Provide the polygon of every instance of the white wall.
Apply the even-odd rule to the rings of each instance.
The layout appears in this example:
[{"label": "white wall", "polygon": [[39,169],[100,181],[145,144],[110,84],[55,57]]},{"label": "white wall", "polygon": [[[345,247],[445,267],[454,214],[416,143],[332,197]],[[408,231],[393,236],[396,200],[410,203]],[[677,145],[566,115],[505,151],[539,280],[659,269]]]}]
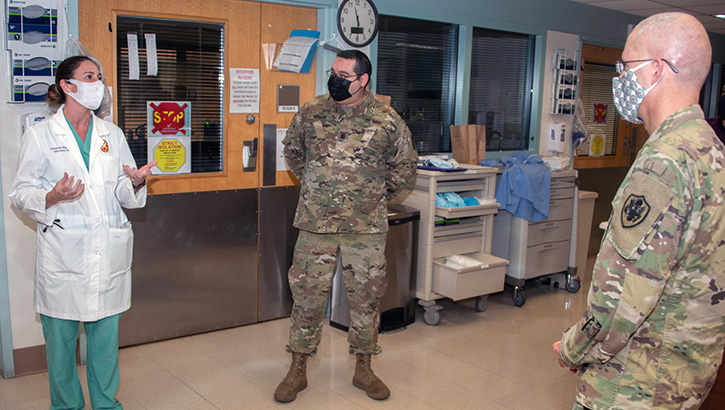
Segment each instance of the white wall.
[{"label": "white wall", "polygon": [[555,81],[554,74],[553,56],[557,49],[563,49],[572,54],[570,58],[574,58],[574,52],[578,57],[578,61],[580,64],[580,43],[578,34],[573,34],[554,31],[547,31],[547,33],[544,50],[546,54],[541,91],[542,102],[541,107],[540,137],[539,156],[557,155],[549,152],[548,139],[549,127],[551,123],[563,123],[566,125],[567,145],[566,151],[563,155],[569,157],[571,156],[571,132],[573,125],[573,115],[551,114],[551,101],[552,85]]},{"label": "white wall", "polygon": [[[21,115],[31,111],[44,110],[47,105],[38,103],[28,104],[11,104],[5,102],[10,91],[8,62],[4,61],[0,66],[0,119],[0,176],[2,180],[3,210],[5,234],[4,243],[6,247],[7,267],[12,341],[13,349],[44,344],[39,319],[33,310],[33,287],[36,244],[35,223],[12,207],[8,196],[15,174],[21,139]],[[6,37],[6,15],[4,11],[0,19],[3,29],[3,38]],[[1,290],[5,284],[0,284]]]}]

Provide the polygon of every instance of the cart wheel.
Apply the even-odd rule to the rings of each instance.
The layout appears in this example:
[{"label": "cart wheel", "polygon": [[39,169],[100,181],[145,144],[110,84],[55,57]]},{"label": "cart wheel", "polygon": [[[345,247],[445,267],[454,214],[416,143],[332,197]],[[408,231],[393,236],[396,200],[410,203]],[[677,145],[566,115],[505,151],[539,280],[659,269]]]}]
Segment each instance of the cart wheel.
[{"label": "cart wheel", "polygon": [[519,307],[523,306],[526,303],[526,299],[523,291],[519,289],[515,289],[514,291],[513,300],[514,304]]},{"label": "cart wheel", "polygon": [[566,284],[566,288],[569,292],[574,293],[575,293],[579,290],[581,286],[580,279],[576,276],[572,276],[567,280]]},{"label": "cart wheel", "polygon": [[424,312],[424,319],[425,323],[432,326],[436,325],[440,322],[441,316],[440,312],[436,310],[437,311],[428,312],[430,311],[426,310]]},{"label": "cart wheel", "polygon": [[476,298],[475,309],[478,312],[482,312],[486,310],[488,303],[488,296],[480,296]]}]

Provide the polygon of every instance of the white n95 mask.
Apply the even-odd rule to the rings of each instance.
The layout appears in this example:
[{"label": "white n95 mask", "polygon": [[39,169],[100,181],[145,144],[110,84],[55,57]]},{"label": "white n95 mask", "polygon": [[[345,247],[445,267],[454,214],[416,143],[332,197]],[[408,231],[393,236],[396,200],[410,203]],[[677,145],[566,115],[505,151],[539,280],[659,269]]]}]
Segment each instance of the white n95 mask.
[{"label": "white n95 mask", "polygon": [[65,93],[86,108],[92,110],[99,108],[103,100],[105,87],[100,80],[92,83],[85,82],[73,79],[66,80],[77,86],[77,92],[67,92]]},{"label": "white n95 mask", "polygon": [[635,124],[640,124],[644,122],[638,116],[638,110],[647,93],[653,89],[659,82],[662,78],[662,76],[652,85],[646,89],[638,83],[635,71],[651,63],[654,60],[650,60],[641,64],[617,77],[612,78],[613,94],[615,105],[619,113],[628,121]]}]

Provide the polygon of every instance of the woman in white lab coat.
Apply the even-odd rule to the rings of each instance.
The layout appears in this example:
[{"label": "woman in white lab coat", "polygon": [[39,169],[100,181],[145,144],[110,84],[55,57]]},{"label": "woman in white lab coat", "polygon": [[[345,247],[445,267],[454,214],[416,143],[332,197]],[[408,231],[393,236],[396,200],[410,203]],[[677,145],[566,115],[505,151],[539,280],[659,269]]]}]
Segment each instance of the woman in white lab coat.
[{"label": "woman in white lab coat", "polygon": [[51,409],[84,409],[84,400],[76,368],[75,351],[80,321],[88,337],[87,362],[88,386],[93,409],[121,409],[121,405],[115,397],[119,379],[118,360],[118,322],[120,313],[130,308],[133,233],[129,222],[121,207],[136,208],[146,206],[146,180],[155,161],[137,169],[123,133],[118,127],[92,114],[101,104],[105,90],[99,68],[90,58],[78,56],[66,59],[57,68],[55,81],[48,93],[49,102],[61,105],[56,114],[29,129],[23,138],[16,177],[11,189],[10,199],[17,208],[37,222],[37,252],[34,305],[41,318],[45,340],[50,385]]}]

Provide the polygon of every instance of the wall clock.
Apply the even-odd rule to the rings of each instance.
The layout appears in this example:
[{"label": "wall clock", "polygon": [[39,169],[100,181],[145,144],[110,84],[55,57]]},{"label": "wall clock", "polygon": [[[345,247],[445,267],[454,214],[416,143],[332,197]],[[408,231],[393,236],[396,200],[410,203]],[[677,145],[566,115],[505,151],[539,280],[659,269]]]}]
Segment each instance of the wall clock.
[{"label": "wall clock", "polygon": [[375,6],[371,0],[344,0],[340,5],[338,10],[337,23],[339,33],[348,44],[355,47],[363,47],[371,43],[377,34],[378,30],[378,12]]}]

